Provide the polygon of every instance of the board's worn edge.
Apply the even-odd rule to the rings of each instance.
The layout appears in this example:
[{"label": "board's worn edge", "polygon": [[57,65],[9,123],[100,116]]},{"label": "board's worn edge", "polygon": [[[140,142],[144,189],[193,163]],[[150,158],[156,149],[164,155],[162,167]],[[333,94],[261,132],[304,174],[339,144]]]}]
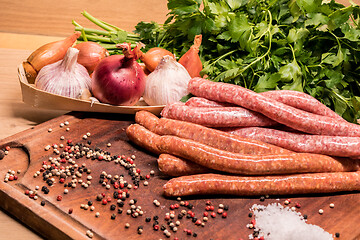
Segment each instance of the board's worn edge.
[{"label": "board's worn edge", "polygon": [[[33,200],[21,193],[17,188],[13,187],[6,183],[0,182],[0,207],[30,228],[42,236],[48,239],[88,239],[86,232],[88,229],[76,222],[68,223],[61,214],[55,214],[42,207],[39,202],[38,206],[33,204]],[[101,239],[98,237],[94,237],[94,239]]]}]

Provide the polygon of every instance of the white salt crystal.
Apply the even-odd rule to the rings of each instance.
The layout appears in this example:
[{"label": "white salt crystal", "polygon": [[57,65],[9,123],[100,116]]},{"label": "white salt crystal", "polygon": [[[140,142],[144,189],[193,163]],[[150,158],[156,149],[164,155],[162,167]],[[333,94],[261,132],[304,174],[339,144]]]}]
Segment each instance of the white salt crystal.
[{"label": "white salt crystal", "polygon": [[316,240],[320,239],[322,240],[333,239],[333,236],[318,226],[310,224],[307,224],[305,220],[299,212],[293,211],[288,207],[284,207],[278,203],[273,203],[266,206],[254,204],[251,209],[254,213],[256,224],[256,228],[260,229],[260,236],[264,236],[266,240],[301,240],[305,239],[310,240]]}]

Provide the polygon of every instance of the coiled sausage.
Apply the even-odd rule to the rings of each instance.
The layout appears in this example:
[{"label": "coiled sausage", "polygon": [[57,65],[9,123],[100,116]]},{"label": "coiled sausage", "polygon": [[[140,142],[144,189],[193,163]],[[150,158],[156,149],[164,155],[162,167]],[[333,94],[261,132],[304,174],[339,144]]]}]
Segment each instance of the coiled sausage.
[{"label": "coiled sausage", "polygon": [[209,99],[221,102],[227,102],[239,105],[243,107],[260,113],[278,122],[297,130],[313,134],[335,136],[347,136],[360,137],[360,125],[350,123],[343,121],[337,121],[332,118],[318,115],[301,110],[295,108],[268,98],[243,87],[231,84],[216,82],[200,78],[192,78],[189,83],[188,88],[190,92],[196,96],[205,97]]},{"label": "coiled sausage", "polygon": [[341,157],[360,157],[360,137],[328,136],[305,134],[283,131],[275,129],[255,127],[249,127],[247,128],[242,128],[224,129],[224,130],[233,134],[254,139],[272,144],[281,147],[297,152],[315,153]]}]

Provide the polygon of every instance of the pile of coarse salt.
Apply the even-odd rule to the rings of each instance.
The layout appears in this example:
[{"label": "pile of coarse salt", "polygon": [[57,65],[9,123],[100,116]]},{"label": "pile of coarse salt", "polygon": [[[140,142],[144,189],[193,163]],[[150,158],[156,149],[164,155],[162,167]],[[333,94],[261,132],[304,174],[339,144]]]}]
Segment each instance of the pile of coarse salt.
[{"label": "pile of coarse salt", "polygon": [[[278,203],[273,203],[266,206],[254,204],[250,210],[253,211],[255,217],[256,227],[259,231],[259,236],[264,236],[264,239],[269,240],[315,240],[322,240],[333,239],[333,236],[318,226],[306,223],[306,220],[302,217],[301,213],[292,210],[288,207],[284,207]],[[249,235],[249,239],[253,239],[253,235]]]}]

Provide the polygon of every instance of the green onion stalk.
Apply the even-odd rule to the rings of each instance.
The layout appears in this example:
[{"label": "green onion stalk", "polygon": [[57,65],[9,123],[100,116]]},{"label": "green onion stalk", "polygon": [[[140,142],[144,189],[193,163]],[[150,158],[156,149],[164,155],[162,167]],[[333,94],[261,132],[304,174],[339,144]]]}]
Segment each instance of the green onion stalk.
[{"label": "green onion stalk", "polygon": [[96,42],[108,50],[110,55],[116,54],[120,54],[122,53],[120,49],[116,47],[117,44],[126,42],[131,44],[131,47],[134,48],[141,39],[139,35],[127,31],[96,18],[84,10],[81,14],[90,21],[100,27],[101,29],[86,28],[82,26],[74,20],[72,20],[72,23],[75,27],[75,31],[81,32],[81,35],[77,41],[78,43],[88,41]]}]

